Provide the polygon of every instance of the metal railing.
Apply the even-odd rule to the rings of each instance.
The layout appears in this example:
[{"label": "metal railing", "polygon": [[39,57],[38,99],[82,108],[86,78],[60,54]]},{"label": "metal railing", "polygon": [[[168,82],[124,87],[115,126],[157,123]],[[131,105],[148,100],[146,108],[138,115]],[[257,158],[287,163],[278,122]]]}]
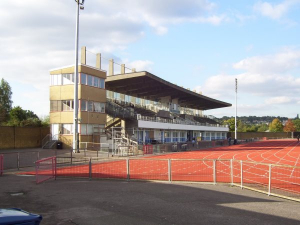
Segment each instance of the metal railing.
[{"label": "metal railing", "polygon": [[68,162],[72,161],[73,153],[72,154],[72,149],[54,150],[50,149],[52,150],[46,149],[48,150],[36,151],[26,151],[20,152],[2,153],[3,159],[2,164],[3,172],[8,170],[12,170],[16,169],[19,170],[22,168],[30,167],[34,167],[35,166],[35,162],[41,159],[56,156],[57,158],[57,163],[61,163]]},{"label": "metal railing", "polygon": [[42,140],[42,148],[44,148],[44,147],[48,142],[52,140],[52,135],[51,134],[47,134]]},{"label": "metal railing", "polygon": [[50,179],[56,179],[56,157],[49,157],[37,161],[35,162],[36,172],[35,176],[36,178],[36,184],[38,184]]},{"label": "metal railing", "polygon": [[155,122],[166,123],[177,124],[192,125],[201,126],[218,127],[229,127],[226,125],[213,124],[205,123],[201,123],[193,121],[188,120],[176,119],[167,119],[158,117],[154,117],[142,116],[141,115],[136,118],[139,120]]},{"label": "metal railing", "polygon": [[138,180],[155,180],[173,182],[205,182],[214,184],[221,183],[226,183],[243,188],[256,191],[270,195],[281,197],[300,202],[300,167],[288,166],[289,165],[268,164],[255,162],[225,159],[166,159],[144,158],[132,158],[113,160],[106,160],[95,162],[96,158],[90,158],[88,164],[71,167],[61,167],[57,169],[57,176],[68,177],[83,177],[92,179],[96,178]]}]

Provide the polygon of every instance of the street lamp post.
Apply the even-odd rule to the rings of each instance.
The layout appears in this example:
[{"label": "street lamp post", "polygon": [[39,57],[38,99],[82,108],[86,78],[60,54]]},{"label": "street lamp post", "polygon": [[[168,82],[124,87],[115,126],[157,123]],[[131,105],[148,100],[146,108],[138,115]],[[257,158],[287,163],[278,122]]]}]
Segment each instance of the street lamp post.
[{"label": "street lamp post", "polygon": [[78,52],[79,32],[79,9],[84,9],[83,5],[85,0],[75,0],[76,4],[77,4],[76,13],[76,26],[75,45],[75,63],[74,70],[75,68],[74,75],[74,113],[73,118],[74,116],[73,129],[73,151],[75,152],[79,152],[79,144],[78,125]]}]

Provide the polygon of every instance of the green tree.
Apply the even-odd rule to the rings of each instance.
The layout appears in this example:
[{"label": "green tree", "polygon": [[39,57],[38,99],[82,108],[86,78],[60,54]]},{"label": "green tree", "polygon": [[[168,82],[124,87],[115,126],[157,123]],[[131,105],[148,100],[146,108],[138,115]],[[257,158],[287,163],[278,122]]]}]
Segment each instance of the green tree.
[{"label": "green tree", "polygon": [[269,128],[270,127],[266,124],[262,124],[258,127],[257,132],[266,132]]},{"label": "green tree", "polygon": [[276,118],[270,123],[269,127],[269,131],[272,132],[282,132],[283,130],[283,126],[281,122],[278,118]]},{"label": "green tree", "polygon": [[296,131],[293,121],[290,119],[289,118],[285,125],[283,129],[285,133],[286,132],[292,132]]},{"label": "green tree", "polygon": [[41,125],[45,127],[48,127],[50,124],[50,116],[48,115],[46,116],[45,116],[41,118],[40,117],[41,123]]},{"label": "green tree", "polygon": [[230,133],[231,132],[235,131],[235,118],[231,118],[229,119],[224,121],[223,124],[224,125],[228,125],[229,129]]},{"label": "green tree", "polygon": [[7,125],[12,126],[41,126],[41,122],[37,115],[33,112],[29,110],[24,110],[19,106],[15,107],[9,112],[9,120],[7,123]]},{"label": "green tree", "polygon": [[293,119],[294,128],[295,126],[295,131],[300,132],[300,119],[296,119],[294,121]]},{"label": "green tree", "polygon": [[8,82],[6,81],[2,78],[0,84],[0,124],[6,121],[7,121],[9,113],[12,108],[12,102],[11,98],[12,94],[11,88]]}]

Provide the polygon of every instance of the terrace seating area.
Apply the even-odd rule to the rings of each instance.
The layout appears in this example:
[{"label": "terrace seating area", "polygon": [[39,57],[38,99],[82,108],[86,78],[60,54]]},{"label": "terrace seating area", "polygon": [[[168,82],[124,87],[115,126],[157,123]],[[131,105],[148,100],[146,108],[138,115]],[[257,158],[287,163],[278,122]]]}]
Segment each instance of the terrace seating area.
[{"label": "terrace seating area", "polygon": [[[107,113],[114,118],[131,119],[136,119],[156,122],[171,123],[179,124],[198,125],[219,126],[217,122],[212,119],[205,117],[201,117],[185,114],[177,114],[167,111],[161,110],[157,113],[149,109],[148,107],[137,104],[134,104],[114,99],[107,99],[107,103],[106,110]],[[168,117],[164,116],[163,112],[168,113]]]}]

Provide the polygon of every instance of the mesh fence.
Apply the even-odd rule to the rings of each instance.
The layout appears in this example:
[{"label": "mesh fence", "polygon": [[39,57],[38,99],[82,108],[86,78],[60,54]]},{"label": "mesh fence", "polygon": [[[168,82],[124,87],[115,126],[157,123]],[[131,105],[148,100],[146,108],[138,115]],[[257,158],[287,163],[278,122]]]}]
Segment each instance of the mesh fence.
[{"label": "mesh fence", "polygon": [[214,182],[214,173],[213,160],[192,160],[186,159],[188,160],[171,160],[171,180],[174,181],[185,181],[204,182]]},{"label": "mesh fence", "polygon": [[[56,175],[60,177],[75,177],[95,179],[95,178],[114,179],[123,179],[171,181],[198,182],[223,183],[229,183],[240,187],[258,191],[271,195],[283,196],[300,202],[300,167],[287,166],[236,160],[225,160],[193,159],[166,159],[144,158],[109,159],[93,158],[79,158],[71,157],[72,161],[68,163],[61,164],[57,164]],[[46,174],[49,172],[49,169],[44,169]]]},{"label": "mesh fence", "polygon": [[38,184],[43,182],[52,178],[55,178],[56,176],[55,171],[56,173],[56,157],[49,157],[35,162],[36,170],[36,183]]}]

